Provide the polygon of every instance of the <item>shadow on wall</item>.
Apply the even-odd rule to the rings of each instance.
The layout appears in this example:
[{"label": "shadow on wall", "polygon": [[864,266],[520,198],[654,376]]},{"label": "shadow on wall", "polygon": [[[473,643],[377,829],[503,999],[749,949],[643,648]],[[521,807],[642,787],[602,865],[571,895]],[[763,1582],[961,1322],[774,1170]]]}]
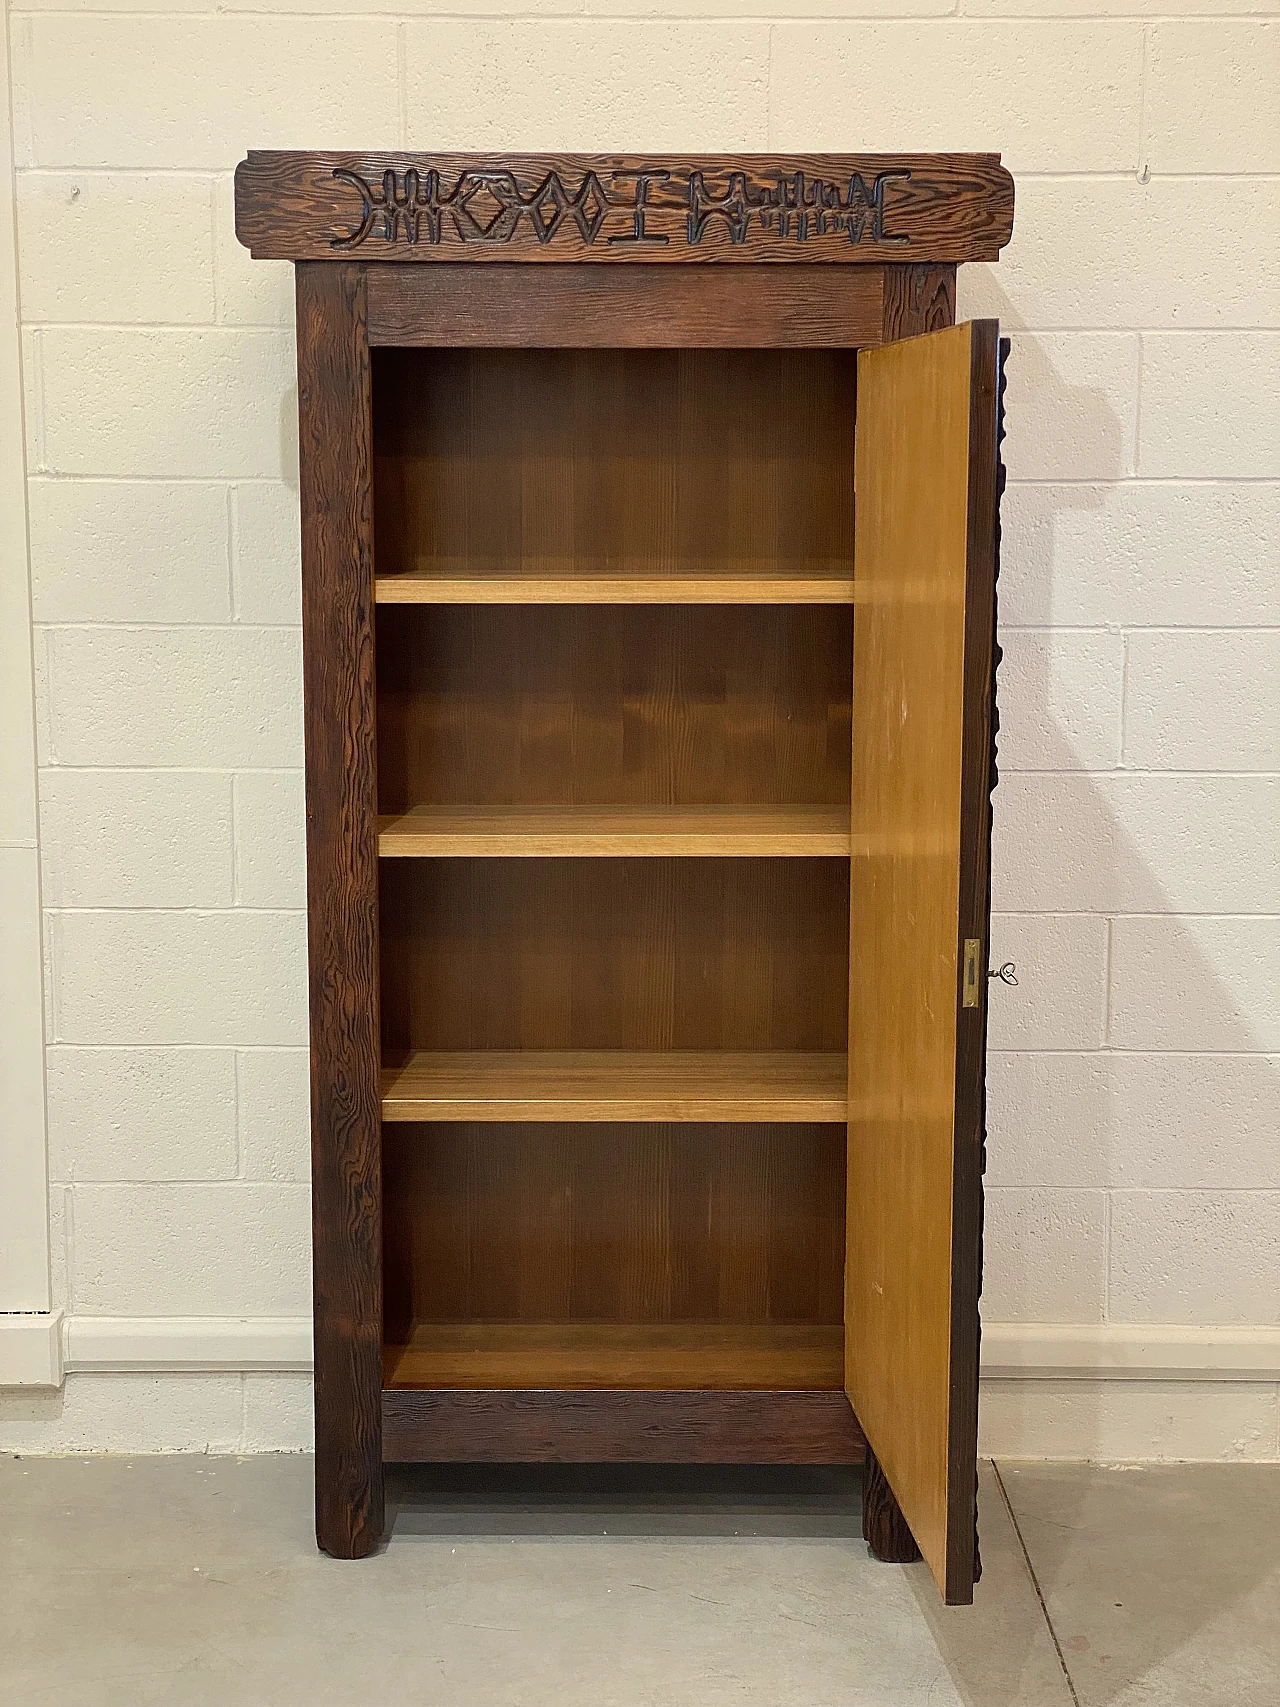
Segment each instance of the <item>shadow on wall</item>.
[{"label": "shadow on wall", "polygon": [[296,496],[299,491],[300,472],[299,467],[298,414],[299,400],[298,387],[296,383],[286,389],[281,399],[279,409],[279,430],[281,479],[290,492]]},{"label": "shadow on wall", "polygon": [[[1065,385],[1042,345],[1021,334],[1017,314],[986,279],[982,303],[1011,332],[1006,453],[1012,482],[1020,475],[1019,439],[1039,423],[1064,422],[1091,444],[1097,484],[1044,484],[1052,506],[1029,530],[1010,525],[1015,494],[1005,499],[1001,574],[1002,614],[1016,602],[1017,627],[1003,625],[1001,779],[994,800],[992,961],[1017,961],[1018,988],[992,983],[990,1050],[1087,1054],[1088,1096],[1032,1111],[1001,1106],[999,1074],[989,1075],[989,1183],[1102,1193],[1124,1184],[1196,1192],[1213,1179],[1214,1160],[1176,1094],[1146,1118],[1171,1122],[1163,1152],[1186,1171],[1157,1179],[1126,1148],[1118,1075],[1129,1056],[1169,1054],[1169,1066],[1154,1062],[1157,1075],[1178,1073],[1191,1036],[1206,1053],[1262,1055],[1266,1048],[1242,1001],[1207,955],[1187,914],[1241,911],[1215,895],[1215,826],[1187,817],[1184,846],[1203,890],[1187,897],[1170,896],[1118,811],[1110,780],[1123,787],[1135,773],[1120,770],[1124,645],[1121,624],[1084,631],[1054,625],[1055,535],[1058,521],[1073,509],[1100,507],[1099,486],[1126,478],[1121,426],[1102,391]],[[992,1669],[989,1623],[943,1607],[917,1566],[916,1596],[966,1707],[1022,1707],[1036,1666],[1030,1633],[1001,1625],[999,1665]],[[1045,1292],[1073,1293],[1071,1277],[1045,1279],[1046,1256],[1063,1250],[1062,1230],[1048,1238],[988,1210],[985,1291],[1002,1295],[992,1319],[1083,1320],[1076,1307],[1055,1315]],[[1057,1490],[1059,1542],[1036,1565],[1045,1598],[1082,1567],[1071,1536],[1086,1529],[1097,1490],[1082,1476]],[[1149,1656],[1152,1665],[1171,1658],[1190,1635],[1255,1592],[1266,1571],[1202,1578],[1194,1617],[1167,1625],[1167,1650]],[[1071,1412],[1071,1436],[1093,1439],[1092,1456],[1107,1457],[1106,1392],[1096,1381],[1059,1384]],[[1097,1225],[1078,1228],[1081,1262],[1101,1265],[1078,1291],[1094,1290],[1097,1319],[1107,1317],[1111,1239],[1100,1201]],[[1009,1521],[993,1485],[984,1483],[983,1528],[989,1539]],[[975,1602],[989,1613],[1005,1592],[1004,1572],[988,1573]],[[1191,1258],[1184,1321],[1214,1319],[1193,1296],[1196,1274]],[[1213,1255],[1224,1273],[1238,1260],[1227,1235]],[[1145,1244],[1178,1264],[1176,1241],[1162,1245],[1157,1231]],[[1114,976],[1117,930],[1129,965],[1119,986]],[[1166,1320],[1168,1311],[1145,1317],[1140,1302],[1122,1320]],[[1096,1700],[1101,1707],[1133,1684],[1130,1678]],[[1067,680],[1060,692],[1054,668],[1065,656]],[[1158,778],[1173,800],[1179,780]],[[1155,1285],[1171,1290],[1170,1274],[1154,1274]],[[1090,700],[1091,665],[1096,665],[1096,699]],[[1008,1383],[1012,1404],[1026,1384]],[[1058,932],[1045,929],[1046,916],[1062,921]]]}]

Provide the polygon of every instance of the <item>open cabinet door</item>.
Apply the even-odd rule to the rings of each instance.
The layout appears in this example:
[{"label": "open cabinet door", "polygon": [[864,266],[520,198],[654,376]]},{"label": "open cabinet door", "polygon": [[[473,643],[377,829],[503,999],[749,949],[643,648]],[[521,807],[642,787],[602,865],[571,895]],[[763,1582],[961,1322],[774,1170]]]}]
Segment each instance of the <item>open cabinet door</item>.
[{"label": "open cabinet door", "polygon": [[980,320],[860,353],[856,422],[849,1136],[845,1388],[884,1476],[949,1605],[970,1602],[976,1574],[976,1445],[988,930],[997,482],[998,322]]}]

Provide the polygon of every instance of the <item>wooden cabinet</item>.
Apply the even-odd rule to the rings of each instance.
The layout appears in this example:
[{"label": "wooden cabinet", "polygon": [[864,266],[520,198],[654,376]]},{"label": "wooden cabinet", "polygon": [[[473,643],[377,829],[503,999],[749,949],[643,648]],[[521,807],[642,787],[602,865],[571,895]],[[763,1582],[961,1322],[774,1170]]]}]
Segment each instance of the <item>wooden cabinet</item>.
[{"label": "wooden cabinet", "polygon": [[1000,350],[994,321],[953,326],[956,263],[996,258],[1012,227],[1012,182],[993,156],[610,158],[251,154],[237,172],[237,231],[255,255],[296,261],[303,578],[314,1182],[317,1534],[333,1555],[367,1554],[381,1537],[383,1460],[855,1462],[867,1454],[865,1530],[881,1557],[925,1556],[948,1601],[969,1601],[976,1572],[975,1479]]}]

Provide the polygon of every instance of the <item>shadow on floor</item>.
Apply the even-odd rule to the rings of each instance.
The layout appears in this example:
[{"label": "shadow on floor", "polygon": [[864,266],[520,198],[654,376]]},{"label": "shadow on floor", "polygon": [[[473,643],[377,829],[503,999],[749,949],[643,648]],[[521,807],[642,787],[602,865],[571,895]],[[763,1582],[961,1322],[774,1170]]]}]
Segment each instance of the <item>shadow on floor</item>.
[{"label": "shadow on floor", "polygon": [[861,1483],[858,1469],[838,1467],[799,1467],[596,1465],[397,1465],[386,1468],[387,1540],[393,1542],[415,1536],[638,1536],[667,1539],[731,1537],[856,1538],[861,1546]]},{"label": "shadow on floor", "polygon": [[860,1567],[886,1586],[904,1576],[963,1707],[1072,1707],[1072,1695],[1026,1565],[1014,1524],[990,1466],[982,1466],[980,1490],[984,1575],[972,1608],[945,1609],[926,1566],[882,1566],[871,1560],[861,1539],[861,1475],[859,1469],[715,1466],[590,1466],[388,1466],[387,1533],[391,1549],[416,1538],[497,1537],[541,1538],[594,1537],[700,1541],[719,1538],[804,1539],[848,1542],[856,1548]]}]

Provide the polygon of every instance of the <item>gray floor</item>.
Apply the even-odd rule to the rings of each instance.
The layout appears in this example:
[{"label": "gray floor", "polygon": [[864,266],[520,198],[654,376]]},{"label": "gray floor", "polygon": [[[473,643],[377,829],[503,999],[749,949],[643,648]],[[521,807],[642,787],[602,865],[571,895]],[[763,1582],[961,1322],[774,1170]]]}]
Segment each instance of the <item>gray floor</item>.
[{"label": "gray floor", "polygon": [[351,1565],[319,1557],[310,1537],[310,1462],[304,1458],[0,1459],[0,1699],[5,1706],[119,1707],[371,1707],[382,1699],[401,1707],[1028,1707],[1275,1707],[1280,1701],[1280,1467],[1206,1466],[1117,1470],[1023,1464],[984,1468],[980,1498],[984,1577],[973,1609],[943,1610],[924,1568],[876,1565],[859,1539],[857,1476],[832,1471],[401,1471],[393,1477],[390,1543],[378,1557]]}]

